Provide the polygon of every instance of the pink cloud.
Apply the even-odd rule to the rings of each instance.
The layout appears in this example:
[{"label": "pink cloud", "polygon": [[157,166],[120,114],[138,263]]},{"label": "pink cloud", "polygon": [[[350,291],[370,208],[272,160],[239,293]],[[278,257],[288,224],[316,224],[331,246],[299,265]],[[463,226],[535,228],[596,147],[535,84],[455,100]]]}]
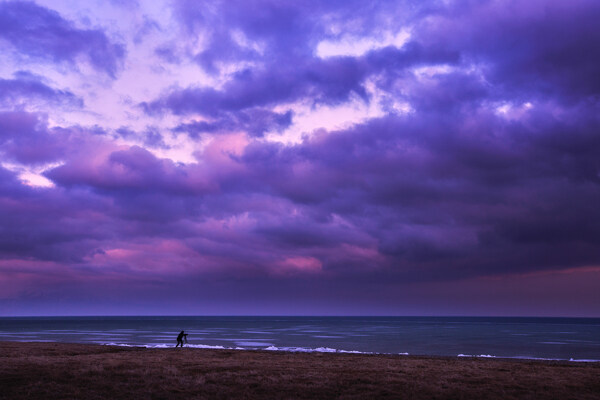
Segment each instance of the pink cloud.
[{"label": "pink cloud", "polygon": [[275,275],[283,275],[285,276],[303,274],[317,274],[322,272],[322,262],[313,257],[301,256],[292,256],[275,263],[271,269],[271,272]]},{"label": "pink cloud", "polygon": [[119,266],[124,275],[142,273],[148,273],[154,275],[162,275],[179,274],[187,272],[194,273],[206,272],[215,269],[215,263],[207,257],[200,254],[181,241],[173,239],[154,239],[140,243],[122,242],[115,247],[104,250],[89,257],[86,262],[92,265],[108,265]]}]

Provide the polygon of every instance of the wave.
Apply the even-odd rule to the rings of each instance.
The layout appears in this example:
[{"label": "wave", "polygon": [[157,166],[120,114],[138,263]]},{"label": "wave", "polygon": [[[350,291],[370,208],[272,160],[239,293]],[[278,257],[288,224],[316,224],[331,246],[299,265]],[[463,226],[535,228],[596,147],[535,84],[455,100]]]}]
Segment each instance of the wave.
[{"label": "wave", "polygon": [[458,354],[457,357],[466,357],[483,358],[497,358],[496,356],[490,355],[484,355],[486,354],[478,355],[474,355]]},{"label": "wave", "polygon": [[596,359],[576,359],[572,358],[568,359],[554,358],[529,357],[521,356],[514,356],[512,357],[508,356],[504,356],[484,355],[486,354],[478,355],[474,355],[458,354],[457,357],[461,357],[484,358],[490,358],[511,359],[530,360],[553,361],[558,361],[581,362],[600,362],[600,360]]},{"label": "wave", "polygon": [[[355,350],[347,350],[324,347],[308,348],[310,347],[301,347],[269,346],[265,348],[257,349],[252,349],[241,347],[228,347],[217,345],[193,344],[186,344],[185,347],[204,349],[231,350],[239,350],[243,351],[254,350],[275,351],[305,353],[334,353],[357,354],[370,354],[393,355],[409,355],[409,353],[386,353],[366,352]],[[487,354],[472,355],[459,353],[456,357],[473,358],[486,358],[509,359],[531,360],[552,361],[587,362],[600,362],[600,359],[578,359],[572,358],[568,359],[552,358],[529,357],[523,356],[498,356]],[[119,343],[102,343],[105,345],[129,347],[133,347],[154,348],[158,349],[163,348],[174,348],[173,344],[162,343],[158,344],[145,344],[135,345]]]},{"label": "wave", "polygon": [[337,349],[326,347],[308,348],[304,347],[283,347],[269,346],[263,350],[272,351],[300,352],[310,353],[314,352],[323,353],[340,353],[363,354],[377,354],[370,352],[364,352],[353,350],[345,350]]},{"label": "wave", "polygon": [[[267,347],[258,350],[291,352],[315,353],[336,353],[359,354],[386,354],[409,355],[409,353],[383,353],[365,352],[354,350],[347,350],[324,347],[311,348],[305,347],[279,347],[271,345]],[[160,349],[161,348],[174,348],[174,344],[159,343],[161,344],[145,344],[135,345],[110,342],[112,343],[103,343],[104,345],[111,346],[133,347],[152,348]],[[241,347],[229,347],[217,345],[191,344],[186,344],[185,347],[193,348],[208,349],[244,350],[256,350],[258,349],[253,349]]]}]

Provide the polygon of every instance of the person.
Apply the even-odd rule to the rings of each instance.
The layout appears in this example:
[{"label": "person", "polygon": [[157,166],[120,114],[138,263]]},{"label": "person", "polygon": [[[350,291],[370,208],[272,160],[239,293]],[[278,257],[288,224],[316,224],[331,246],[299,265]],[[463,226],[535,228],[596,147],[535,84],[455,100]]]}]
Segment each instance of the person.
[{"label": "person", "polygon": [[177,342],[176,349],[180,344],[182,348],[183,346],[184,342],[184,338],[186,343],[187,343],[187,338],[188,334],[184,333],[184,331],[181,331],[178,336],[177,338]]}]

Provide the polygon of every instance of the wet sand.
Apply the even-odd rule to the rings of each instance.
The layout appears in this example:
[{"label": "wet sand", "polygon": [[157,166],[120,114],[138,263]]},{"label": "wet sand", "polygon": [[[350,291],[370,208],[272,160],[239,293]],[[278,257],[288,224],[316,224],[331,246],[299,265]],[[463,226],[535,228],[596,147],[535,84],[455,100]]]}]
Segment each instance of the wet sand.
[{"label": "wet sand", "polygon": [[0,399],[172,399],[448,399],[600,399],[600,363],[589,363],[380,355],[219,350],[185,348],[151,349],[81,344],[0,342]]}]

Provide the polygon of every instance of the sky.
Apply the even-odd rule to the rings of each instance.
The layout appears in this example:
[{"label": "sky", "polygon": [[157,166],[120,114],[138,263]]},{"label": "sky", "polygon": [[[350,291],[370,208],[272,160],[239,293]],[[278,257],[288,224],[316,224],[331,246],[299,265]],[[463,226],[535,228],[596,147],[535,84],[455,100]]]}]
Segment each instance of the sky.
[{"label": "sky", "polygon": [[596,0],[464,0],[316,1],[238,0],[216,1],[170,0],[40,0],[0,2],[0,316],[33,315],[388,315],[600,316],[600,3]]}]

